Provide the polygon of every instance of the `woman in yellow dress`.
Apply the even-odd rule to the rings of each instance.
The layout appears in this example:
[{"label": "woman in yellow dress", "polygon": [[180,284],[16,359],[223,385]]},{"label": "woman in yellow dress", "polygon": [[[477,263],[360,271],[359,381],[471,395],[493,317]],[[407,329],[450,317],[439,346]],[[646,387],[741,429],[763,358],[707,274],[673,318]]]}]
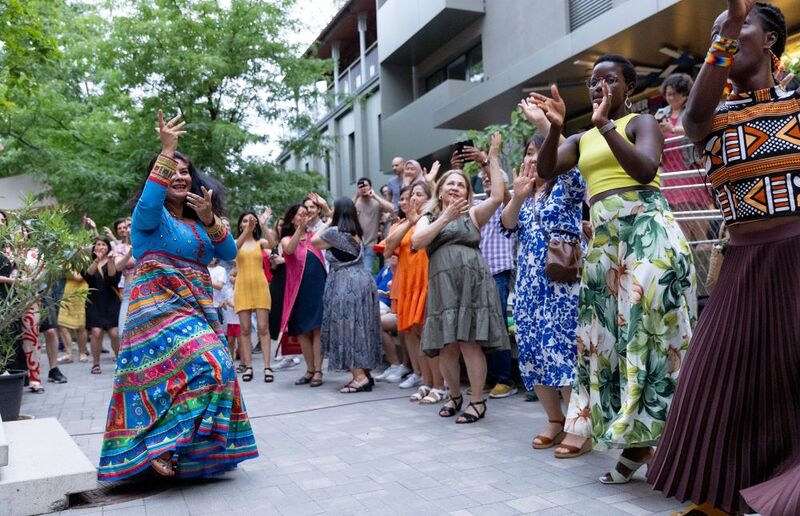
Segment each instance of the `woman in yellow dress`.
[{"label": "woman in yellow dress", "polygon": [[234,289],[234,310],[238,314],[241,332],[239,339],[239,350],[240,362],[243,366],[242,381],[249,382],[253,377],[252,357],[251,322],[253,311],[256,316],[258,338],[261,344],[264,361],[264,381],[268,383],[274,381],[273,372],[270,366],[271,344],[268,321],[271,307],[271,299],[268,282],[264,270],[264,250],[268,252],[274,246],[269,233],[263,234],[256,212],[248,211],[240,215],[238,223],[239,235],[237,239],[238,253],[236,259],[237,277]]},{"label": "woman in yellow dress", "polygon": [[80,362],[88,362],[89,355],[87,351],[88,333],[86,327],[86,316],[85,312],[86,304],[85,296],[75,294],[80,291],[88,292],[88,285],[81,275],[73,272],[67,272],[63,299],[61,303],[57,322],[59,335],[65,347],[65,353],[57,361],[63,363],[69,363],[73,362],[72,353],[72,330],[76,333]]}]

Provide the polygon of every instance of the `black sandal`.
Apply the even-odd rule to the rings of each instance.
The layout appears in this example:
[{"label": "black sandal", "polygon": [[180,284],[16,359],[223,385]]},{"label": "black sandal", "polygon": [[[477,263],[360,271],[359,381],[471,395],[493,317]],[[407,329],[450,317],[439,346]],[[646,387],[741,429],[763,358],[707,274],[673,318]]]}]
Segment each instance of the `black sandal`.
[{"label": "black sandal", "polygon": [[[480,419],[484,419],[486,412],[486,404],[485,400],[482,400],[478,402],[470,402],[464,412],[459,415],[459,419],[455,421],[458,424],[469,424],[477,422]],[[479,405],[483,405],[483,411],[479,413],[477,406]],[[466,412],[471,406],[476,414]]]},{"label": "black sandal", "polygon": [[296,385],[304,385],[310,383],[313,377],[315,371],[307,370],[305,374],[300,378],[293,383]]},{"label": "black sandal", "polygon": [[253,369],[251,366],[247,366],[245,369],[244,373],[242,375],[242,381],[245,382],[250,382],[253,378]]},{"label": "black sandal", "polygon": [[[309,386],[312,387],[318,387],[322,385],[323,383],[322,377],[324,372],[320,371],[315,371],[312,376],[312,379]],[[313,378],[315,375],[319,374],[321,378]]]},{"label": "black sandal", "polygon": [[[451,417],[455,416],[457,412],[461,409],[463,401],[463,395],[456,396],[458,397],[453,397],[440,409],[439,414],[440,417]],[[447,405],[452,402],[454,406],[449,406]]]},{"label": "black sandal", "polygon": [[367,379],[365,383],[359,383],[353,380],[338,390],[341,393],[349,393],[368,392],[372,392],[372,383]]},{"label": "black sandal", "polygon": [[272,383],[274,380],[274,372],[271,367],[268,367],[264,368],[264,382],[267,383]]}]

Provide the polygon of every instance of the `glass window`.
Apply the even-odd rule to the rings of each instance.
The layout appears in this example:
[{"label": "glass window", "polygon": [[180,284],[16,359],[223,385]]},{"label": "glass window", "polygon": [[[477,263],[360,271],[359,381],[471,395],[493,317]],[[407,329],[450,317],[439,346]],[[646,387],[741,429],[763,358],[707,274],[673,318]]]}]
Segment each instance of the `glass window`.
[{"label": "glass window", "polygon": [[426,78],[425,83],[425,90],[430,91],[443,82],[444,82],[444,69],[440,69],[433,73],[433,74]]},{"label": "glass window", "polygon": [[482,48],[481,44],[478,44],[469,51],[466,56],[467,62],[467,80],[470,82],[481,82],[484,78],[484,71],[482,59]]},{"label": "glass window", "polygon": [[447,79],[466,80],[466,56],[462,55],[457,58],[453,61],[447,66]]}]

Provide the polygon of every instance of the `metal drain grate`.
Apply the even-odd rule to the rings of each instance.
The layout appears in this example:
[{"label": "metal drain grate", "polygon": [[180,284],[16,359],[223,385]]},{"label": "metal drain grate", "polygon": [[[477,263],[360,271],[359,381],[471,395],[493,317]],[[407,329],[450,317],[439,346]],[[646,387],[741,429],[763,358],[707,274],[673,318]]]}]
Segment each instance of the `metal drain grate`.
[{"label": "metal drain grate", "polygon": [[155,495],[172,489],[194,485],[213,484],[221,479],[196,479],[178,480],[166,479],[150,474],[146,474],[130,480],[115,482],[99,482],[100,487],[93,490],[69,495],[69,509],[80,508],[99,507],[131,501]]}]

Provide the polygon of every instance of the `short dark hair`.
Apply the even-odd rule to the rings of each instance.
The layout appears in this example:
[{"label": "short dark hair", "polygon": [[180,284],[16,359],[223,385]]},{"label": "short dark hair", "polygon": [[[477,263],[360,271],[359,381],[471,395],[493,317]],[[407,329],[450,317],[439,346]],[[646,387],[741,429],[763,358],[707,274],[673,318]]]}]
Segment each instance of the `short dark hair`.
[{"label": "short dark hair", "polygon": [[236,232],[237,236],[241,235],[241,225],[243,220],[245,216],[250,215],[254,215],[256,222],[255,227],[253,232],[253,236],[255,240],[260,240],[262,236],[262,229],[257,215],[253,210],[249,210],[242,213],[239,218],[237,224],[236,228]]},{"label": "short dark hair", "polygon": [[372,184],[371,180],[367,177],[362,177],[358,179],[356,183],[357,185],[362,183],[364,182],[366,182],[370,185],[368,186],[372,186]]},{"label": "short dark hair", "polygon": [[332,221],[331,225],[337,227],[340,232],[347,233],[360,238],[363,234],[363,230],[359,221],[356,209],[352,199],[343,196],[334,201]]},{"label": "short dark hair", "polygon": [[92,258],[96,258],[95,251],[94,253],[94,248],[97,242],[100,241],[104,242],[108,246],[109,255],[112,249],[111,242],[109,238],[103,235],[95,235],[93,238],[92,246],[91,250]]},{"label": "short dark hair", "polygon": [[118,227],[121,223],[126,222],[128,219],[128,217],[123,217],[116,219],[113,224],[114,231],[116,232]]},{"label": "short dark hair", "polygon": [[631,61],[623,56],[615,54],[608,54],[598,57],[594,63],[593,67],[604,62],[611,62],[619,65],[622,69],[624,80],[629,84],[635,84],[637,80],[637,74],[634,66]]},{"label": "short dark hair", "polygon": [[666,91],[667,87],[672,87],[675,92],[683,95],[688,96],[693,85],[693,79],[687,73],[678,73],[676,74],[672,74],[665,79],[660,88],[662,96],[666,96]]},{"label": "short dark hair", "polygon": [[544,142],[546,138],[541,134],[535,134],[529,139],[525,142],[523,152],[523,156],[527,155],[528,149],[532,144],[536,148],[537,152],[541,149]]}]

